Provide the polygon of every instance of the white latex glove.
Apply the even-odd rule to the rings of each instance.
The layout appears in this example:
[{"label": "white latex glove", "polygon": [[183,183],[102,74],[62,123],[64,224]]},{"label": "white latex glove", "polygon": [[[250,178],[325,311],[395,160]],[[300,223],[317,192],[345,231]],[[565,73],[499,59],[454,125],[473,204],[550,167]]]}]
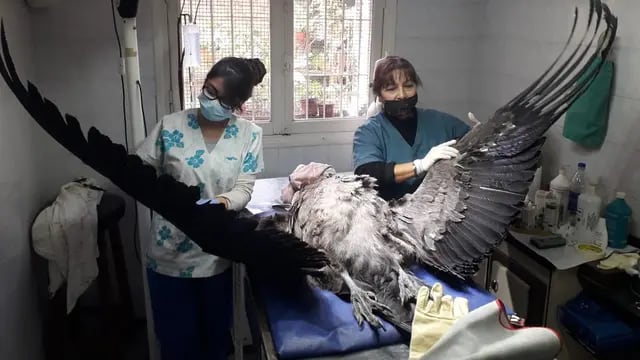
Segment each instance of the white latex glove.
[{"label": "white latex glove", "polygon": [[622,254],[614,253],[608,258],[600,261],[600,263],[596,266],[599,268],[608,270],[617,268],[623,270],[631,275],[636,275],[639,273],[635,268],[638,264],[640,260],[640,254],[636,253],[628,253]]},{"label": "white latex glove", "polygon": [[456,140],[451,140],[433,147],[423,159],[418,159],[413,161],[415,168],[416,174],[420,175],[428,171],[428,170],[436,161],[455,158],[459,155],[459,151],[451,146],[456,144]]}]

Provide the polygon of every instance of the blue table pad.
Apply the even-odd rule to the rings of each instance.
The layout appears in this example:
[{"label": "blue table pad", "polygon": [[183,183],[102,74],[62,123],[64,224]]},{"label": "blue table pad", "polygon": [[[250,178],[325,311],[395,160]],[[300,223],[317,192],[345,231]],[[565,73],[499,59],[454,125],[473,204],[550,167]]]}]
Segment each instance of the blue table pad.
[{"label": "blue table pad", "polygon": [[[361,329],[353,317],[352,305],[332,293],[318,288],[303,286],[297,289],[289,287],[285,290],[271,280],[262,279],[257,275],[256,290],[264,308],[267,316],[276,351],[280,359],[294,359],[342,354],[397,344],[403,341],[401,334],[390,323],[384,322],[385,330],[375,330],[365,323]],[[413,273],[429,285],[439,282],[443,285],[445,295],[460,296],[468,298],[470,311],[497,299],[493,295],[471,283],[462,281],[443,274],[435,274],[421,268],[412,268]]]}]

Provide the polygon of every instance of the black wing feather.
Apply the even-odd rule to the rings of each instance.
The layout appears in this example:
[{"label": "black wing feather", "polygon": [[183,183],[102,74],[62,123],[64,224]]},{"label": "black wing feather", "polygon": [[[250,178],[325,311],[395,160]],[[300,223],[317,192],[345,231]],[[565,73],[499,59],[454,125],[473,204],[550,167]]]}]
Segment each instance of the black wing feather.
[{"label": "black wing feather", "polygon": [[[488,121],[475,127],[455,145],[462,155],[455,160],[440,161],[432,167],[416,192],[397,202],[394,210],[400,214],[411,213],[422,213],[426,217],[418,225],[424,235],[428,255],[423,261],[462,277],[473,275],[477,268],[477,264],[497,246],[506,235],[509,225],[513,222],[526,195],[536,167],[540,160],[540,150],[545,140],[544,134],[566,110],[588,87],[599,72],[603,62],[592,68],[599,56],[606,57],[609,53],[617,31],[617,19],[600,0],[590,0],[589,16],[586,31],[576,48],[570,54],[565,62],[559,65],[559,60],[567,49],[575,32],[577,20],[577,10],[569,38],[560,55],[536,81],[495,113]],[[592,44],[604,22],[605,40],[594,48]],[[434,201],[439,196],[445,200]]]},{"label": "black wing feather", "polygon": [[55,104],[41,96],[35,85],[29,83],[26,90],[19,78],[10,54],[3,22],[1,28],[2,56],[0,60],[0,74],[25,109],[38,124],[59,143],[82,161],[110,180],[133,198],[164,217],[171,222],[202,248],[205,252],[262,269],[277,271],[301,271],[305,273],[315,273],[328,264],[328,260],[322,252],[301,241],[291,234],[271,229],[257,229],[259,222],[255,219],[241,216],[236,212],[227,210],[220,204],[196,205],[201,196],[198,187],[186,185],[167,175],[157,176],[154,168],[145,164],[138,156],[128,154],[124,146],[114,143],[92,126],[85,138],[78,120],[70,115],[62,116]]}]

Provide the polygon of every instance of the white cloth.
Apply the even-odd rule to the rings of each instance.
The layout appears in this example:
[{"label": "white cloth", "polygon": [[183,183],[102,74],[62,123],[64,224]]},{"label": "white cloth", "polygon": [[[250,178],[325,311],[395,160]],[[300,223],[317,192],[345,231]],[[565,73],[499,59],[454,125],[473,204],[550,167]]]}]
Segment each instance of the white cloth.
[{"label": "white cloth", "polygon": [[383,111],[382,110],[382,103],[378,101],[377,97],[376,96],[376,100],[371,103],[368,108],[366,117],[369,118],[376,116],[379,112]]},{"label": "white cloth", "polygon": [[513,360],[553,360],[561,350],[561,343],[559,335],[550,328],[540,327],[531,327],[517,328],[511,325],[504,310],[504,306],[499,299],[472,311],[457,320],[432,348],[421,358],[425,360],[447,360],[451,359],[464,360],[488,360],[492,359]]},{"label": "white cloth", "polygon": [[[188,185],[200,187],[203,200],[221,196],[229,201],[229,209],[242,210],[249,202],[257,174],[263,170],[262,129],[249,121],[232,116],[220,138],[211,152],[207,151],[205,141],[197,120],[197,109],[190,109],[164,116],[137,150],[137,155],[145,162],[155,167],[158,173],[167,174]],[[205,253],[181,231],[158,214],[154,213],[152,221],[152,232],[151,243],[147,251],[146,266],[163,275],[178,277],[209,277],[225,271],[231,264],[228,260]]]},{"label": "white cloth", "polygon": [[468,125],[472,128],[481,124],[481,123],[475,116],[472,112],[467,113],[469,121]]},{"label": "white cloth", "polygon": [[[98,268],[96,259],[99,255],[97,240],[98,221],[97,216],[97,207],[102,197],[103,192],[83,186],[81,182],[71,182],[64,185],[54,203],[40,212],[32,226],[32,240],[34,249],[37,254],[48,260],[49,278],[49,292],[52,298],[66,280],[67,286],[67,314],[72,311],[78,299],[98,275]],[[92,180],[87,180],[88,184],[95,185]]]}]

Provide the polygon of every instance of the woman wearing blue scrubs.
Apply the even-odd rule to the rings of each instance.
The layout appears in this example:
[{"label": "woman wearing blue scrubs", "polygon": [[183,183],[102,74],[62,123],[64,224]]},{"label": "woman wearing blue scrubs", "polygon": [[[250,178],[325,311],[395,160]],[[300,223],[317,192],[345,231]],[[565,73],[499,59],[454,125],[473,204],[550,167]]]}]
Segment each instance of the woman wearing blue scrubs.
[{"label": "woman wearing blue scrubs", "polygon": [[379,195],[387,200],[395,199],[415,190],[428,170],[437,160],[455,158],[459,152],[451,146],[455,144],[455,139],[459,139],[469,131],[470,127],[459,119],[446,113],[431,109],[416,108],[417,100],[417,86],[421,84],[413,66],[406,59],[396,56],[387,56],[376,63],[372,86],[373,93],[377,96],[381,104],[379,112],[370,118],[356,130],[354,137],[353,158],[356,174],[366,174],[377,178]]}]

